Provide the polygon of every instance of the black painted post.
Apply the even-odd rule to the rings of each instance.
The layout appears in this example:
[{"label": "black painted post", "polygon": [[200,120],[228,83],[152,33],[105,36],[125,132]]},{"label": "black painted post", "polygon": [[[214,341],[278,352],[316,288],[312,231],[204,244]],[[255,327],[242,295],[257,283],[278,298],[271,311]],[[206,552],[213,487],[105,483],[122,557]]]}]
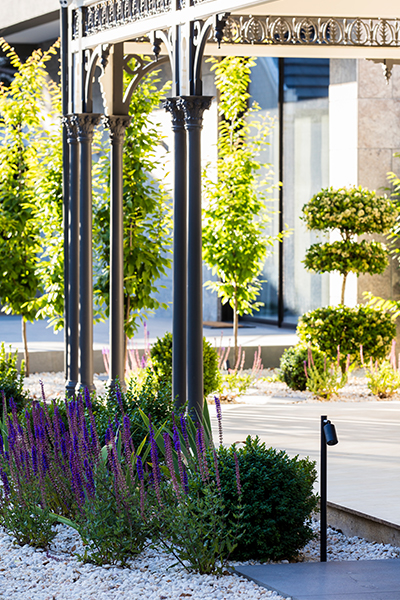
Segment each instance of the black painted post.
[{"label": "black painted post", "polygon": [[124,308],[124,276],[123,253],[123,145],[126,129],[132,118],[128,116],[107,116],[104,121],[110,131],[111,149],[111,163],[110,167],[111,175],[110,220],[110,371],[109,384],[110,388],[114,388],[118,379],[120,386],[124,386],[125,363]]},{"label": "black painted post", "polygon": [[68,396],[74,396],[79,377],[79,235],[80,213],[79,180],[80,156],[75,115],[69,115],[63,118],[64,127],[66,131],[69,150],[69,191],[68,212],[65,218],[68,223],[68,230],[65,234],[68,239],[68,278],[65,292],[68,299],[68,310],[64,329],[65,335],[68,340],[67,351],[68,349],[66,380],[66,392]]},{"label": "black painted post", "polygon": [[102,115],[90,113],[76,114],[76,121],[78,132],[78,141],[80,145],[80,267],[79,275],[80,283],[79,330],[80,360],[80,381],[78,386],[82,389],[87,388],[91,391],[95,390],[93,382],[93,288],[92,245],[92,143],[94,127],[99,123]]},{"label": "black painted post", "polygon": [[209,109],[213,97],[197,96],[181,96],[177,104],[184,113],[188,147],[188,254],[188,326],[187,371],[188,411],[196,421],[202,419],[204,397],[203,390],[203,320],[202,301],[203,297],[202,274],[202,224],[201,201],[201,133],[204,110]]},{"label": "black painted post", "polygon": [[179,98],[168,98],[164,103],[164,108],[172,114],[172,127],[174,134],[174,186],[173,231],[173,309],[172,332],[173,337],[172,358],[172,397],[175,402],[175,408],[178,412],[186,403],[186,388],[187,384],[186,371],[187,336],[187,178],[186,133],[184,125],[184,113],[178,106]]},{"label": "black painted post", "polygon": [[320,467],[320,562],[327,562],[327,485],[327,445],[324,431],[324,427],[327,421],[327,415],[321,417],[321,429],[320,433],[321,441],[321,453],[320,458],[321,462]]},{"label": "black painted post", "polygon": [[62,105],[63,124],[64,124],[62,136],[62,147],[63,159],[62,163],[63,175],[63,222],[64,242],[63,246],[64,262],[64,370],[66,385],[66,389],[71,377],[70,370],[71,366],[70,361],[70,341],[69,337],[70,333],[69,320],[69,151],[67,127],[65,121],[68,111],[68,9],[61,4],[60,13],[60,29],[61,47],[60,51],[61,73]]}]

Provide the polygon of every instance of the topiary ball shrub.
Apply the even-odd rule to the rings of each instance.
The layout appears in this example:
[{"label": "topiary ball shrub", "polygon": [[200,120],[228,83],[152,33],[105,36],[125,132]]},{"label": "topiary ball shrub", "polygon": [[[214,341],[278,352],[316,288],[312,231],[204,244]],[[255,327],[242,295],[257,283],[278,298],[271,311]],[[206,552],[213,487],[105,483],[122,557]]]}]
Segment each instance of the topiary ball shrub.
[{"label": "topiary ball shrub", "polygon": [[316,479],[315,462],[309,459],[289,458],[286,452],[267,447],[257,437],[253,439],[248,435],[244,447],[238,448],[234,445],[228,448],[222,446],[217,450],[222,493],[227,511],[232,516],[237,513],[237,495],[234,452],[238,458],[242,491],[241,535],[237,546],[232,554],[232,559],[242,560],[255,559],[264,560],[278,560],[295,558],[304,546],[314,535],[310,526],[310,515],[317,507],[318,498],[313,492],[313,485]]},{"label": "topiary ball shrub", "polygon": [[355,307],[340,305],[335,307],[330,306],[319,308],[304,314],[298,322],[297,333],[301,342],[317,347],[326,354],[329,360],[336,360],[338,347],[339,346],[343,369],[348,354],[352,361],[358,361],[360,356],[360,345],[363,345],[364,359],[382,360],[389,354],[392,341],[396,336],[396,326],[391,314],[381,309],[359,304]]},{"label": "topiary ball shrub", "polygon": [[[150,352],[152,364],[156,379],[160,382],[172,382],[172,334],[168,331],[163,338],[158,338],[156,342],[152,347]],[[219,389],[220,377],[218,366],[219,361],[217,352],[207,340],[203,337],[203,363],[204,397]],[[184,364],[181,368],[185,368]]]},{"label": "topiary ball shrub", "polygon": [[[286,349],[283,353],[280,360],[280,367],[278,375],[280,380],[284,382],[290,389],[298,391],[305,391],[306,389],[307,379],[304,367],[304,361],[308,362],[308,347],[303,344],[299,344]],[[324,367],[324,353],[312,346],[311,350],[314,363],[316,367],[319,371],[323,371]]]}]

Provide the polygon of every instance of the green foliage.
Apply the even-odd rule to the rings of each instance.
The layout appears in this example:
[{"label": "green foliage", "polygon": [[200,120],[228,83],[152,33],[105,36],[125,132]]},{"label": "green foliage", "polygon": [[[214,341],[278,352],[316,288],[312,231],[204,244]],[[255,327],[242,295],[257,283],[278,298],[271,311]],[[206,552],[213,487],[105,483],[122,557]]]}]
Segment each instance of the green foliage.
[{"label": "green foliage", "polygon": [[173,493],[170,483],[166,484],[163,489],[163,506],[156,507],[157,515],[155,521],[159,525],[155,537],[162,545],[165,550],[174,555],[187,570],[194,570],[201,574],[222,574],[228,559],[236,545],[240,527],[239,521],[241,514],[240,502],[236,493],[236,502],[235,513],[227,518],[224,500],[214,480],[205,483],[199,477],[191,479],[187,494],[182,494],[180,502],[176,502],[176,497]]},{"label": "green foliage", "polygon": [[358,242],[348,241],[337,241],[332,243],[314,244],[308,249],[304,263],[307,269],[320,273],[336,271],[343,275],[353,272],[358,274],[362,273],[375,274],[381,274],[388,265],[388,252],[385,246],[378,242],[362,240]]},{"label": "green foliage", "polygon": [[341,299],[341,304],[344,304],[344,298],[346,279],[349,272],[376,274],[382,273],[388,265],[388,250],[382,243],[363,240],[357,243],[355,236],[363,234],[383,234],[388,233],[395,223],[398,213],[394,202],[385,196],[377,196],[375,191],[370,191],[361,187],[335,189],[331,188],[323,189],[318,193],[304,206],[302,219],[306,225],[307,229],[319,231],[339,230],[341,241],[314,244],[308,249],[304,262],[307,269],[320,273],[336,271],[343,275],[343,281]]},{"label": "green foliage", "polygon": [[271,218],[266,204],[271,191],[271,172],[261,179],[261,168],[267,166],[259,163],[259,156],[267,145],[273,122],[269,117],[253,119],[259,110],[257,104],[248,109],[250,74],[255,62],[253,58],[228,57],[221,60],[211,59],[216,78],[216,86],[220,94],[218,109],[221,117],[218,142],[217,178],[208,172],[204,179],[203,242],[203,259],[218,276],[218,281],[207,281],[205,286],[216,292],[224,304],[229,302],[234,312],[235,344],[235,356],[237,352],[237,327],[238,315],[251,314],[263,304],[257,300],[262,282],[259,278],[269,249],[271,251],[276,240],[283,236],[270,236],[265,233]]},{"label": "green foliage", "polygon": [[320,399],[326,400],[330,400],[332,396],[336,395],[339,390],[346,384],[348,379],[347,372],[342,370],[336,361],[327,365],[326,361],[322,369],[317,368],[314,364],[310,363],[306,366],[307,376],[307,389]]},{"label": "green foliage", "polygon": [[133,442],[135,447],[139,446],[143,439],[148,433],[148,429],[143,421],[140,411],[147,415],[151,414],[153,423],[157,427],[169,420],[172,414],[173,406],[170,383],[166,381],[159,384],[150,368],[147,368],[142,382],[131,377],[125,394],[121,392],[122,408],[115,391],[109,390],[105,397],[94,398],[92,402],[93,412],[100,441],[104,443],[105,435],[110,422],[114,424],[117,419],[121,423],[123,413],[129,417]]},{"label": "green foliage", "polygon": [[135,481],[125,489],[120,489],[120,496],[117,496],[113,482],[113,475],[104,463],[99,463],[94,474],[94,483],[96,492],[92,495],[88,494],[84,504],[75,521],[74,526],[79,532],[85,544],[85,551],[83,556],[78,556],[82,561],[93,563],[100,566],[104,564],[117,564],[124,567],[128,560],[137,555],[143,550],[149,533],[149,529],[145,516],[140,513],[140,493]]},{"label": "green foliage", "polygon": [[391,342],[396,335],[396,327],[391,315],[384,311],[367,306],[359,305],[353,308],[340,305],[336,307],[330,306],[316,309],[305,314],[300,318],[297,329],[297,333],[301,342],[314,346],[326,354],[328,360],[335,361],[339,346],[341,355],[345,357],[349,355],[352,362],[358,360],[358,348],[362,345],[365,357],[375,359],[384,359],[390,349]]},{"label": "green foliage", "polygon": [[7,353],[3,341],[0,346],[0,393],[3,392],[7,401],[9,401],[12,397],[18,409],[20,411],[28,400],[29,396],[24,390],[23,386],[24,374],[24,364],[22,363],[19,372],[17,367],[18,351],[12,353],[11,350]]},{"label": "green foliage", "polygon": [[32,490],[27,485],[18,490],[12,488],[8,495],[0,490],[0,524],[16,541],[21,546],[28,545],[38,548],[47,548],[56,535],[56,531],[54,529],[55,519],[47,509],[43,510],[40,506],[40,499],[37,495],[37,490]]},{"label": "green foliage", "polygon": [[364,365],[366,378],[367,378],[367,385],[372,393],[380,398],[384,398],[391,397],[400,387],[400,372],[394,368],[390,361],[386,360],[380,362],[376,361],[375,365],[371,359],[369,366]]},{"label": "green foliage", "polygon": [[[156,155],[162,141],[159,123],[151,123],[150,116],[152,111],[158,107],[167,89],[157,90],[157,72],[152,72],[144,79],[133,95],[129,112],[133,119],[126,131],[123,158],[124,189],[123,194],[124,223],[124,327],[126,336],[130,339],[137,330],[139,318],[144,320],[150,312],[162,306],[155,296],[160,287],[158,280],[170,266],[171,222],[170,198],[161,180],[155,178],[154,172],[161,167]],[[110,299],[109,292],[110,224],[109,220],[110,202],[109,176],[110,172],[108,157],[102,153],[95,167],[98,189],[95,195],[94,216],[94,239],[101,272],[96,284],[95,294],[98,301],[105,306],[105,312],[108,317]]]},{"label": "green foliage", "polygon": [[382,234],[387,232],[393,227],[398,213],[394,202],[384,196],[377,196],[376,191],[370,191],[361,187],[341,188],[336,190],[332,188],[323,189],[314,196],[303,208],[303,218],[308,229],[321,231],[338,229],[342,232],[347,232],[351,235],[359,235],[369,233],[377,233]]},{"label": "green foliage", "polygon": [[[168,331],[163,338],[158,338],[151,348],[150,353],[152,364],[156,378],[162,386],[165,382],[171,384],[172,380],[172,334]],[[220,377],[218,369],[218,355],[216,351],[210,343],[203,337],[203,375],[204,395],[205,397],[218,390]]]},{"label": "green foliage", "polygon": [[317,498],[313,493],[313,484],[316,479],[315,463],[309,459],[289,458],[285,452],[266,447],[257,437],[253,439],[249,436],[242,448],[220,446],[218,450],[218,458],[223,500],[228,514],[233,515],[237,509],[237,494],[234,474],[235,470],[234,451],[238,458],[242,491],[241,502],[242,509],[241,520],[241,535],[238,540],[238,544],[232,554],[232,558],[240,560],[254,559],[269,560],[291,559],[296,556],[300,550],[313,536],[310,524],[310,515],[317,505]]},{"label": "green foliage", "polygon": [[241,373],[236,371],[232,371],[222,375],[219,388],[220,394],[221,399],[226,397],[229,401],[233,397],[243,395],[248,390],[251,385],[253,381],[253,375],[246,373]]},{"label": "green foliage", "polygon": [[323,369],[324,365],[324,354],[315,347],[308,347],[302,343],[285,349],[280,360],[280,367],[278,375],[280,381],[283,381],[290,388],[294,390],[305,391],[307,388],[307,380],[304,363],[308,361],[310,349],[311,351],[315,366],[319,369]]}]

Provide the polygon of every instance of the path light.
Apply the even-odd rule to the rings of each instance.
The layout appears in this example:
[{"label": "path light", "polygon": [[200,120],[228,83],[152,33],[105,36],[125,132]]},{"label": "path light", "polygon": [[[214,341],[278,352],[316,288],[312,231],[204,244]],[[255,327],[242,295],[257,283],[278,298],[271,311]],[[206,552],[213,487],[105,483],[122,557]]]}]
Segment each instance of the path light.
[{"label": "path light", "polygon": [[320,475],[320,562],[327,562],[327,445],[332,446],[338,443],[335,427],[327,418],[327,416],[321,416],[321,452]]}]

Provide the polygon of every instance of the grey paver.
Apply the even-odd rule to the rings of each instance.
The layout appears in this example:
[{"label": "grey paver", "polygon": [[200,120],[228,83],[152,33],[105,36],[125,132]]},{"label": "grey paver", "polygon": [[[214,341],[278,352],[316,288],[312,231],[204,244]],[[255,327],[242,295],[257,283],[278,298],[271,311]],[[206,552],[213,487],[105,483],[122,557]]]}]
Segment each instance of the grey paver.
[{"label": "grey paver", "polygon": [[236,572],[271,590],[277,591],[286,598],[290,597],[294,600],[400,600],[400,558],[391,560],[353,561],[314,563],[275,564],[236,567]]}]

